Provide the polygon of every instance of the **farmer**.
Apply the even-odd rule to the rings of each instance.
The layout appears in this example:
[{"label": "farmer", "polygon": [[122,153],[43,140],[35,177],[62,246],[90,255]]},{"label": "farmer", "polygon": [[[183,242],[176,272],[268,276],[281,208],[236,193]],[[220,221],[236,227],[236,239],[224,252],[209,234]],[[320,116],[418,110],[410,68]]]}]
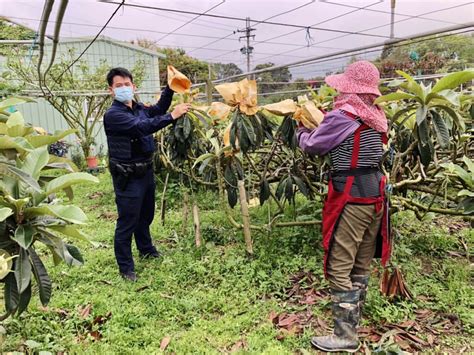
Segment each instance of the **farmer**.
[{"label": "farmer", "polygon": [[376,67],[368,61],[358,61],[348,66],[343,74],[328,76],[324,81],[339,92],[334,101],[334,109],[326,114],[320,126],[312,131],[300,126],[297,134],[300,146],[306,153],[323,156],[329,154],[331,167],[329,177],[328,195],[323,208],[323,224],[324,270],[331,289],[334,330],[333,335],[313,337],[311,343],[318,349],[329,352],[336,351],[355,352],[359,347],[357,329],[368,286],[371,259],[375,256],[381,257],[383,265],[389,259],[390,249],[388,210],[385,199],[385,190],[386,178],[381,171],[381,160],[387,132],[387,120],[383,110],[374,104],[374,100],[381,95],[378,86],[380,75]]},{"label": "farmer", "polygon": [[152,164],[152,158],[155,148],[153,133],[167,126],[187,112],[190,104],[178,104],[171,113],[166,113],[170,106],[174,92],[167,86],[163,91],[157,104],[147,107],[140,103],[133,100],[136,87],[133,82],[133,75],[125,68],[114,68],[109,71],[107,78],[110,93],[114,99],[113,103],[104,116],[104,125],[108,144],[109,162],[116,198],[118,217],[115,231],[114,244],[115,254],[121,276],[125,279],[131,281],[136,281],[137,277],[135,273],[131,247],[133,234],[141,258],[159,258],[160,254],[154,246],[152,240],[149,227],[154,218],[155,200],[155,185]]}]

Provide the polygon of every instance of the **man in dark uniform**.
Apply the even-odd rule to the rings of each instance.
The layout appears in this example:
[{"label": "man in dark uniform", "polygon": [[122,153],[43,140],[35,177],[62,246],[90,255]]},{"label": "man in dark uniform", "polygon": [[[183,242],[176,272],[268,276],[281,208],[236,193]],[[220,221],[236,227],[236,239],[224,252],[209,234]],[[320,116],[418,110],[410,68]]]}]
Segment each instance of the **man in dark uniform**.
[{"label": "man in dark uniform", "polygon": [[113,68],[107,75],[109,90],[114,99],[113,103],[104,116],[104,125],[108,144],[109,164],[115,192],[118,215],[114,240],[115,254],[121,276],[127,280],[136,281],[137,277],[134,270],[134,263],[131,249],[132,235],[134,235],[139,255],[145,258],[157,258],[161,256],[153,245],[149,227],[154,218],[155,200],[155,185],[152,164],[152,158],[155,148],[153,133],[167,126],[187,112],[190,104],[178,104],[171,113],[166,113],[172,102],[173,92],[168,86],[164,89],[157,104],[147,107],[141,103],[133,101],[134,92],[137,88],[133,83],[133,75],[125,68]]}]

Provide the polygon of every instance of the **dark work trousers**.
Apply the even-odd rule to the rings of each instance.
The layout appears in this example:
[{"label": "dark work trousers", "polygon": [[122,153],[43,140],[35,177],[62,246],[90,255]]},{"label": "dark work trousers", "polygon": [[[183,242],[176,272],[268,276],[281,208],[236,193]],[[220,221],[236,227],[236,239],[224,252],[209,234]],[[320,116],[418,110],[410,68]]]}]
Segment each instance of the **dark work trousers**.
[{"label": "dark work trousers", "polygon": [[115,231],[114,246],[116,259],[121,273],[134,271],[134,264],[131,247],[132,239],[132,233],[135,237],[135,241],[139,252],[141,256],[156,252],[152,242],[149,227],[153,220],[155,209],[155,184],[153,170],[151,167],[142,178],[129,178],[128,182],[125,189],[119,189],[117,182],[117,176],[112,175],[116,197],[116,202],[118,214],[118,218]]}]

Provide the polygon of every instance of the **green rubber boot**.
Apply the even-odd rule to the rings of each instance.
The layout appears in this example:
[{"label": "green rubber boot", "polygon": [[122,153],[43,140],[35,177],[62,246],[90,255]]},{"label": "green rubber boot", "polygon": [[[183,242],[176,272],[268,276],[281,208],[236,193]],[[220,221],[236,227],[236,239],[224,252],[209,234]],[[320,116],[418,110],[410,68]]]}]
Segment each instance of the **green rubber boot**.
[{"label": "green rubber boot", "polygon": [[369,280],[369,275],[352,275],[350,276],[352,283],[352,285],[354,289],[360,289],[359,307],[360,315],[362,316],[365,303],[366,300],[368,284]]},{"label": "green rubber boot", "polygon": [[354,289],[350,291],[331,291],[332,297],[332,309],[334,321],[334,331],[332,335],[316,337],[312,337],[311,344],[318,349],[327,352],[355,352],[359,349],[360,345],[357,334],[357,327],[360,319],[359,312],[359,307],[360,289]]}]

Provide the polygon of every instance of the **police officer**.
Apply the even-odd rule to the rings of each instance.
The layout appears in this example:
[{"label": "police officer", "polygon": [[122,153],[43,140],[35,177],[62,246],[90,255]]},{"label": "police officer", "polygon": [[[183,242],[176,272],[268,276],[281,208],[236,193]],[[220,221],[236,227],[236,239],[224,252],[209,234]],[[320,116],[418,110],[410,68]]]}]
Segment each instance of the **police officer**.
[{"label": "police officer", "polygon": [[159,258],[160,254],[153,245],[149,227],[154,218],[155,200],[155,185],[152,164],[152,158],[155,148],[153,133],[167,126],[187,112],[190,104],[178,104],[171,113],[166,113],[172,102],[173,92],[168,86],[164,89],[157,104],[147,107],[143,104],[133,100],[134,92],[136,88],[133,82],[133,75],[125,68],[114,68],[109,71],[107,78],[110,93],[114,99],[113,103],[104,115],[104,125],[108,143],[109,163],[115,193],[118,216],[114,239],[114,250],[120,273],[123,278],[130,281],[136,281],[137,277],[135,273],[131,247],[133,234],[140,256],[144,258]]}]

